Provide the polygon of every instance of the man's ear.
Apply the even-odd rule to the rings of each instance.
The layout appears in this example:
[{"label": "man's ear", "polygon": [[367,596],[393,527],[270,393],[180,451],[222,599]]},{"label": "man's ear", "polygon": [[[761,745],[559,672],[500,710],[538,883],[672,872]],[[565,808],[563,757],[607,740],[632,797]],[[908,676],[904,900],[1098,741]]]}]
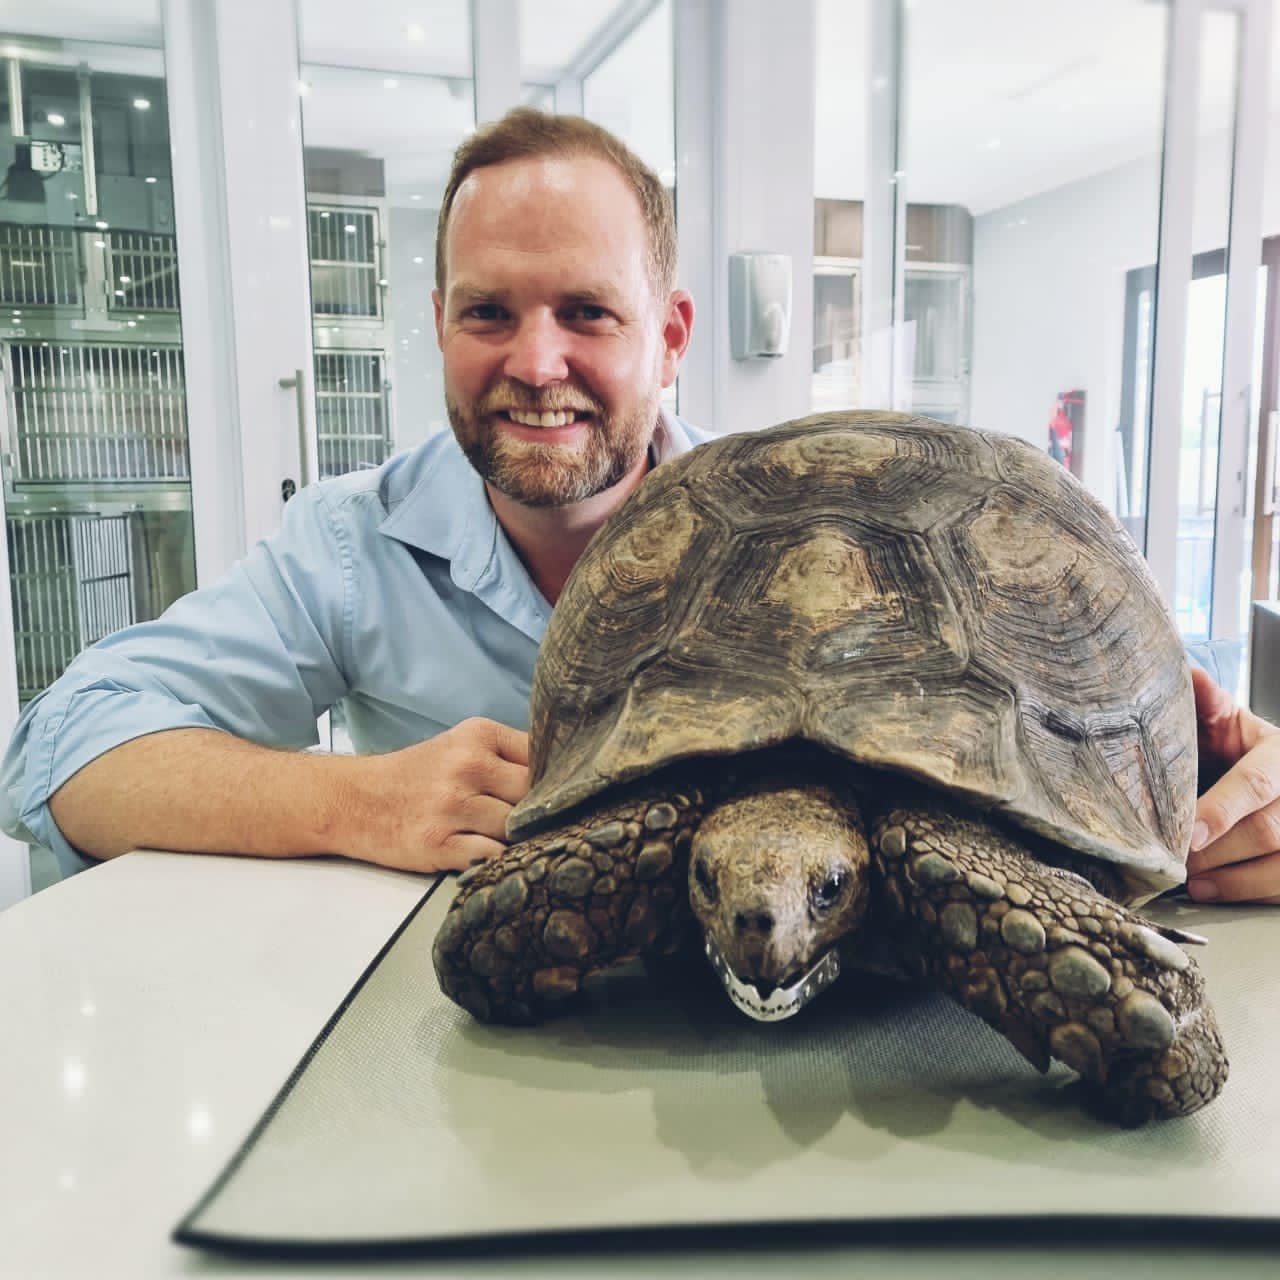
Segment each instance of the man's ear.
[{"label": "man's ear", "polygon": [[683,358],[691,338],[694,316],[694,304],[690,294],[683,290],[674,290],[669,298],[662,332],[664,348],[662,356],[661,383],[662,388],[670,387],[675,381]]},{"label": "man's ear", "polygon": [[443,351],[443,299],[440,290],[434,289],[431,296],[433,305],[435,328],[439,348]]}]

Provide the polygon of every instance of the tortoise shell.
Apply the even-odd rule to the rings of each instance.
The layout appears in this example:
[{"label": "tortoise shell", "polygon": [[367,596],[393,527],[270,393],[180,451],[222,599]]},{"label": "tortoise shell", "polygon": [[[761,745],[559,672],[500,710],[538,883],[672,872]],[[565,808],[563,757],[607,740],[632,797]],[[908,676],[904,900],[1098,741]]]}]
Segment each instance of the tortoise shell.
[{"label": "tortoise shell", "polygon": [[1195,803],[1196,735],[1189,669],[1175,627],[1141,555],[1109,512],[1057,463],[1022,440],[898,414],[854,413],[818,416],[708,443],[656,470],[590,543],[556,607],[538,659],[531,701],[531,791],[510,815],[509,836],[520,840],[609,788],[682,761],[735,755],[800,739],[867,767],[920,780],[1053,840],[1122,867],[1136,899],[1182,881]]}]

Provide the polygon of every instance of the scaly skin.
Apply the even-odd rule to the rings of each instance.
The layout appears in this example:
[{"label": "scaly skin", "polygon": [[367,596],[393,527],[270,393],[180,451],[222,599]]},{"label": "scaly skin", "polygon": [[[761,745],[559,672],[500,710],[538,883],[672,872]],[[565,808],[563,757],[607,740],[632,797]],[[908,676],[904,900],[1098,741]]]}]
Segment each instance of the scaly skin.
[{"label": "scaly skin", "polygon": [[1051,1056],[1065,1062],[1087,1082],[1095,1105],[1106,1118],[1128,1125],[1194,1112],[1218,1094],[1227,1076],[1227,1060],[1212,1011],[1203,998],[1203,977],[1187,954],[1148,922],[1066,872],[1050,867],[994,827],[921,805],[891,810],[872,824],[871,843],[883,913],[897,919],[907,969],[937,982],[948,994],[1006,1036],[1032,1063],[1045,1070]]},{"label": "scaly skin", "polygon": [[432,958],[443,991],[480,1020],[528,1024],[559,1011],[579,991],[583,977],[635,958],[673,950],[692,926],[688,900],[688,850],[705,807],[701,793],[691,788],[676,794],[648,787],[625,794],[565,825],[511,846],[505,853],[462,874],[457,895],[437,935]]}]

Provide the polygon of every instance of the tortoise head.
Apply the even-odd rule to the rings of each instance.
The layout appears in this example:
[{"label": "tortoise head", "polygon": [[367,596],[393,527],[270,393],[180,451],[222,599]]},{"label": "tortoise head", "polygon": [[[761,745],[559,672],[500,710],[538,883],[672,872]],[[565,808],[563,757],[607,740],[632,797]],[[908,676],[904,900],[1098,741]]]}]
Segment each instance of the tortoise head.
[{"label": "tortoise head", "polygon": [[690,860],[690,902],[705,935],[707,953],[737,1008],[762,1021],[790,1017],[840,973],[836,943],[859,924],[867,904],[869,854],[857,803],[824,787],[794,782],[750,785],[723,801],[706,816],[694,837]]}]

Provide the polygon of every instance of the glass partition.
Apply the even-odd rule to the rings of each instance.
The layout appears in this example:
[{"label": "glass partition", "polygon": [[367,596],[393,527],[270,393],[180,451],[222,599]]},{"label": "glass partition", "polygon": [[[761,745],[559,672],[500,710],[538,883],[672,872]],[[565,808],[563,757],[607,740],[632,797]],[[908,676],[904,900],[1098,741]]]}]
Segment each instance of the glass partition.
[{"label": "glass partition", "polygon": [[0,359],[6,392],[0,400],[3,480],[20,703],[25,704],[56,678],[80,649],[119,627],[154,617],[195,583],[176,250],[162,56],[159,51],[1,35],[9,72],[0,82],[0,156],[7,172],[0,194]]},{"label": "glass partition", "polygon": [[[905,8],[903,181],[908,195],[903,316],[914,355],[910,407],[933,417],[1018,435],[1049,451],[1093,489],[1142,538],[1150,363],[1125,380],[1121,358],[1129,271],[1156,262],[1168,16],[1165,8],[1134,0],[1079,0],[1016,7],[993,0],[917,0]],[[1150,327],[1150,296],[1141,312]]]},{"label": "glass partition", "polygon": [[[657,173],[675,200],[675,106],[671,0],[651,0],[640,5],[624,0],[587,6],[562,0],[519,0],[519,29],[523,99],[528,105],[565,114],[580,114],[616,134]],[[674,412],[678,398],[677,384],[664,390],[661,403]]]},{"label": "glass partition", "polygon": [[[59,676],[80,650],[115,630],[156,616],[195,585],[190,469],[164,65],[160,49],[0,32],[6,72],[0,79],[0,329],[0,454],[18,706],[25,706]],[[38,849],[31,860],[34,889],[57,877],[51,859]],[[45,30],[58,30],[57,7],[42,14]],[[159,7],[149,5],[154,39],[159,44]],[[84,25],[66,16],[67,35],[78,34]]]}]

